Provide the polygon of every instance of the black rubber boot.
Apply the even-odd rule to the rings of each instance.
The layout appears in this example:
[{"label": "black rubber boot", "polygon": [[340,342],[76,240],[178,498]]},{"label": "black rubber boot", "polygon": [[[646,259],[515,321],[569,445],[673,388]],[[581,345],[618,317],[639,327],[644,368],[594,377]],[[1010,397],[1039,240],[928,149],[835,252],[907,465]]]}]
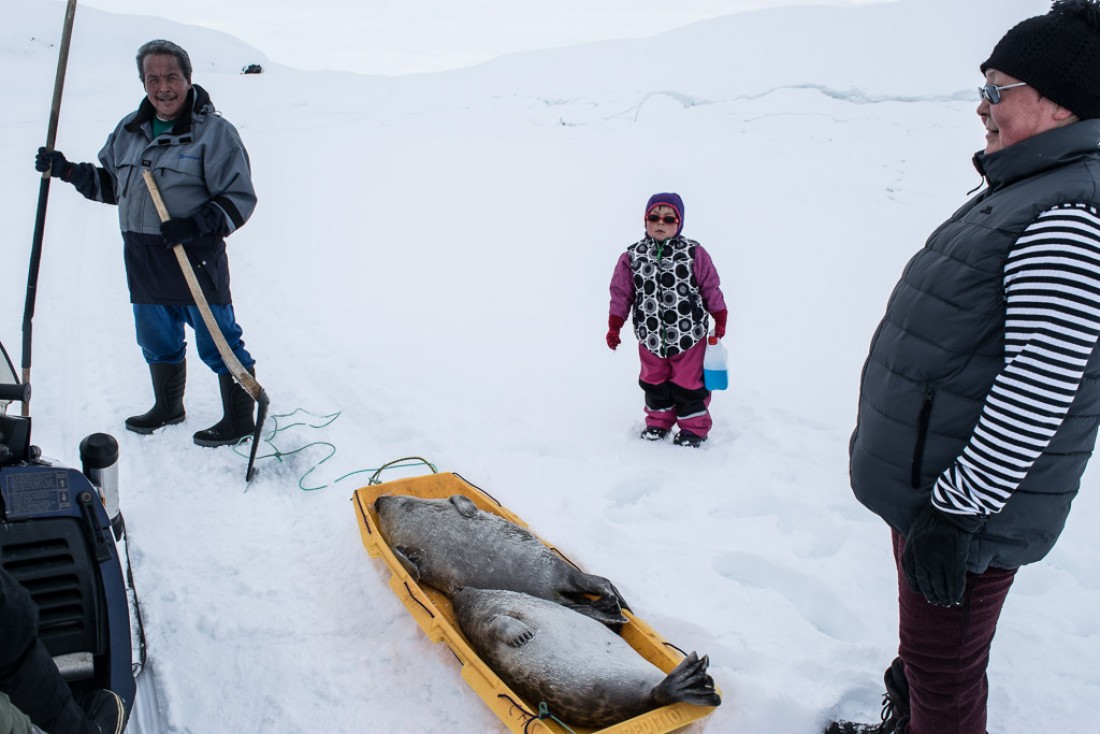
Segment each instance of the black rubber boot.
[{"label": "black rubber boot", "polygon": [[177,364],[154,363],[149,365],[155,400],[154,406],[144,414],[127,418],[124,425],[128,430],[142,434],[149,434],[161,427],[182,422],[185,417],[183,398],[186,381],[186,362],[182,361]]},{"label": "black rubber boot", "polygon": [[[195,433],[193,439],[196,445],[207,447],[215,447],[235,444],[241,439],[254,434],[255,424],[253,412],[255,401],[235,380],[231,374],[219,374],[219,384],[223,409],[223,417],[219,422],[209,428]],[[254,375],[254,368],[248,368],[249,373]]]}]

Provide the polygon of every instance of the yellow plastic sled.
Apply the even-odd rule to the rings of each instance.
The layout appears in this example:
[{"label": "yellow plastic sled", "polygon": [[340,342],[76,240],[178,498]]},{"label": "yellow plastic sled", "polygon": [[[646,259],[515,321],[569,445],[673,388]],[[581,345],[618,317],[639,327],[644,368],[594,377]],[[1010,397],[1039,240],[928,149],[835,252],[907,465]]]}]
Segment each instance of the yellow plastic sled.
[{"label": "yellow plastic sled", "polygon": [[[356,490],[352,498],[356,511],[363,541],[371,557],[381,557],[390,573],[389,586],[410,612],[431,641],[445,643],[462,665],[461,675],[486,704],[514,734],[665,734],[676,731],[712,713],[713,707],[678,703],[661,707],[615,725],[597,730],[579,727],[564,728],[551,718],[538,719],[539,702],[524,701],[502,682],[472,648],[458,627],[449,599],[442,592],[418,584],[401,565],[380,532],[373,501],[381,495],[404,494],[426,499],[444,499],[456,494],[470,498],[480,510],[495,514],[528,529],[527,525],[488,494],[455,473],[439,473],[366,486]],[[671,672],[685,655],[670,644],[646,623],[624,608],[629,623],[623,626],[622,636],[639,654],[665,672]],[[544,544],[560,554],[553,546],[543,540]]]}]

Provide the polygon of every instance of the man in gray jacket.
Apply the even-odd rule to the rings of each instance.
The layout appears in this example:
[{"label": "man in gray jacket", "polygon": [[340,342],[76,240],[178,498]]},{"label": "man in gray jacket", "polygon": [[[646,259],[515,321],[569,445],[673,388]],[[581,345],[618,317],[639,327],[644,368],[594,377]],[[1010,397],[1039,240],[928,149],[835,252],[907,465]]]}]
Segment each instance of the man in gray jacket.
[{"label": "man in gray jacket", "polygon": [[855,496],[891,526],[899,581],[899,653],[885,675],[887,701],[881,725],[833,723],[832,733],[979,734],[986,733],[987,665],[996,623],[1018,567],[1044,558],[1060,535],[1095,443],[1100,416],[1100,127],[1100,10],[1097,0],[1057,0],[1048,14],[1028,19],[1009,30],[980,68],[986,78],[977,112],[986,129],[986,147],[974,160],[989,185],[937,228],[906,267],[873,339],[862,376],[857,426],[850,445],[850,475]]},{"label": "man in gray jacket", "polygon": [[[125,262],[138,342],[150,369],[155,401],[149,412],[126,419],[127,429],[144,434],[185,419],[183,398],[186,376],[184,324],[193,327],[199,356],[219,377],[224,417],[214,425],[193,435],[199,446],[230,445],[255,431],[251,397],[237,384],[224,363],[192,297],[171,247],[182,243],[214,317],[238,360],[253,373],[254,360],[246,349],[233,311],[225,237],[244,225],[256,205],[248,155],[235,128],[217,113],[206,90],[191,83],[192,66],[186,50],[166,40],[154,40],[140,47],[136,64],[147,95],[137,110],[126,116],[111,134],[99,155],[100,165],[68,162],[62,152],[39,149],[35,168],[70,183],[90,200],[117,205],[125,250]],[[162,224],[141,175],[146,168],[153,173],[172,218]]]}]

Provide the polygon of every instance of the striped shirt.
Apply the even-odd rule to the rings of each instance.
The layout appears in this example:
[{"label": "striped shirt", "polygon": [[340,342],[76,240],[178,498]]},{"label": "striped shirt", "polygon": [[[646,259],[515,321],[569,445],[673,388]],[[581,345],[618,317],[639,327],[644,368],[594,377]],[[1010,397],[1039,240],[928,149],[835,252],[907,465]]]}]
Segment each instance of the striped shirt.
[{"label": "striped shirt", "polygon": [[1006,299],[1005,364],[987,396],[974,432],[958,459],[938,479],[933,490],[933,504],[944,512],[963,515],[987,515],[999,512],[1058,431],[1080,385],[1087,364],[1100,336],[1100,217],[1095,207],[1067,204],[1047,210],[1028,226],[1011,249],[1005,264],[1004,281]]}]

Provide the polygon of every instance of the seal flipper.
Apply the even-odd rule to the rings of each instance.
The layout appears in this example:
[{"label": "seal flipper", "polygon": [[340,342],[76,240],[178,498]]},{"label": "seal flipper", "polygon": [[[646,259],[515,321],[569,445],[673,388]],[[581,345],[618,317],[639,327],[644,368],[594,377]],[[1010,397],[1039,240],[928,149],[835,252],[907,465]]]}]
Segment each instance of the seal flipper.
[{"label": "seal flipper", "polygon": [[419,557],[415,552],[405,547],[397,546],[391,549],[401,565],[417,583],[421,580],[421,574],[419,566]]},{"label": "seal flipper", "polygon": [[679,702],[705,706],[719,706],[722,700],[714,687],[713,680],[706,672],[710,659],[706,656],[700,659],[694,651],[686,656],[663,681],[655,687],[652,694],[655,702],[661,706]]},{"label": "seal flipper", "polygon": [[629,611],[633,611],[616,587],[609,580],[608,583],[614,596],[621,608]]},{"label": "seal flipper", "polygon": [[471,518],[477,515],[478,509],[475,503],[466,496],[456,494],[449,498],[450,503],[453,505],[460,515],[467,518]]},{"label": "seal flipper", "polygon": [[563,606],[580,614],[591,618],[609,627],[615,628],[630,622],[621,612],[617,602],[606,599],[598,599],[596,600],[587,600],[577,603],[564,603]]},{"label": "seal flipper", "polygon": [[[622,608],[628,608],[615,587],[607,578],[585,573],[573,568],[572,581],[576,589],[562,592],[573,599],[575,603],[566,603],[565,605],[608,626],[625,624],[629,621],[622,613]],[[597,596],[595,600],[584,598],[581,593]]]},{"label": "seal flipper", "polygon": [[492,635],[511,647],[521,647],[535,637],[535,632],[523,621],[515,617],[497,614],[485,622]]},{"label": "seal flipper", "polygon": [[612,583],[606,578],[596,575],[583,572],[573,568],[572,581],[576,588],[582,592],[592,594],[601,597],[611,597],[618,601],[618,595]]}]

